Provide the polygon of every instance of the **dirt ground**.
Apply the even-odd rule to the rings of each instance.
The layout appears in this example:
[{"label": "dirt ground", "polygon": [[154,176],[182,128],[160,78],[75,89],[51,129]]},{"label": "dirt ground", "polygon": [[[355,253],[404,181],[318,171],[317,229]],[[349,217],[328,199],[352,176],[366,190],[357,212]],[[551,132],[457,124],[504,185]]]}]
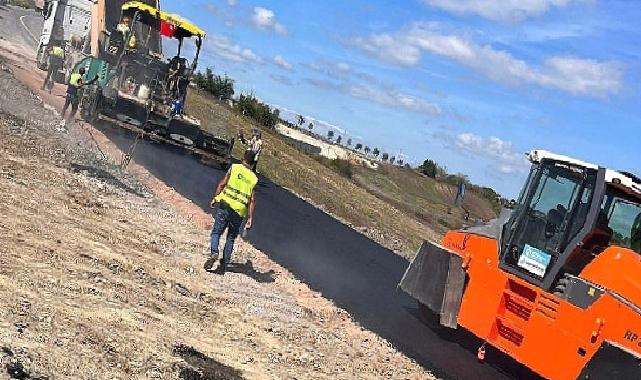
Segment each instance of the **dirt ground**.
[{"label": "dirt ground", "polygon": [[[207,217],[147,176],[133,164],[125,173],[113,163],[118,152],[88,126],[74,126],[67,132],[59,128],[58,114],[13,77],[11,70],[23,80],[30,71],[20,72],[20,63],[7,54],[0,68],[0,281],[0,378],[37,379],[348,379],[430,379],[434,377],[372,333],[357,326],[346,312],[335,307],[245,242],[239,242],[233,269],[223,277],[204,272],[201,266],[207,250]],[[45,100],[59,107],[60,89]]]}]

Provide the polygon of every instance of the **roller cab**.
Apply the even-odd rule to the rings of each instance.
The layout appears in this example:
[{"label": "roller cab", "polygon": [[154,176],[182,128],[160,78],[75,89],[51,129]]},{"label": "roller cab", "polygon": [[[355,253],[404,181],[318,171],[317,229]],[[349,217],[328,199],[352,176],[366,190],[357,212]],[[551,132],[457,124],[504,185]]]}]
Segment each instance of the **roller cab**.
[{"label": "roller cab", "polygon": [[493,346],[545,378],[554,379],[598,379],[610,377],[641,380],[641,181],[633,174],[615,171],[545,151],[532,151],[528,156],[533,166],[515,208],[487,226],[448,233],[440,244],[425,243],[403,277],[400,287],[418,301],[421,310],[433,314],[443,328],[464,328],[480,338],[485,345]]}]

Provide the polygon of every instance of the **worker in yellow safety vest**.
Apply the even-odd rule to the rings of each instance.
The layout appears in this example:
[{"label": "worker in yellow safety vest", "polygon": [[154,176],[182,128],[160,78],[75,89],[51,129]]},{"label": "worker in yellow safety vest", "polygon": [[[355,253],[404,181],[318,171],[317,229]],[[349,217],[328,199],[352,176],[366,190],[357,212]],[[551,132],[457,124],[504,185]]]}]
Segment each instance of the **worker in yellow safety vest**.
[{"label": "worker in yellow safety vest", "polygon": [[[85,83],[84,84],[83,79],[85,72],[85,68],[80,68],[77,73],[72,73],[70,77],[69,82],[67,89],[67,93],[65,103],[63,107],[62,113],[62,117],[64,121],[64,125],[68,124],[74,118],[78,108],[79,102],[79,91],[83,86],[90,85],[97,81],[99,78],[97,74],[92,80]],[[67,110],[71,104],[72,109],[68,116],[65,118]]]},{"label": "worker in yellow safety vest", "polygon": [[235,241],[240,231],[243,220],[247,216],[245,230],[252,229],[255,206],[255,195],[254,188],[258,182],[258,178],[251,169],[255,159],[253,152],[246,151],[242,164],[234,164],[217,186],[215,195],[210,206],[215,209],[215,220],[211,235],[211,255],[204,265],[205,270],[211,270],[219,256],[219,244],[221,235],[227,230],[227,239],[223,251],[223,255],[216,273],[224,275],[231,259]]},{"label": "worker in yellow safety vest", "polygon": [[65,51],[60,41],[54,41],[50,43],[47,49],[49,57],[48,62],[48,68],[46,77],[44,82],[42,86],[42,90],[48,89],[50,93],[52,89],[55,81],[55,75],[63,68],[65,59]]},{"label": "worker in yellow safety vest", "polygon": [[116,30],[122,34],[123,41],[127,43],[129,49],[135,49],[137,43],[135,35],[136,34],[131,32],[130,24],[131,20],[130,17],[125,15],[122,18],[120,23],[116,26]]}]

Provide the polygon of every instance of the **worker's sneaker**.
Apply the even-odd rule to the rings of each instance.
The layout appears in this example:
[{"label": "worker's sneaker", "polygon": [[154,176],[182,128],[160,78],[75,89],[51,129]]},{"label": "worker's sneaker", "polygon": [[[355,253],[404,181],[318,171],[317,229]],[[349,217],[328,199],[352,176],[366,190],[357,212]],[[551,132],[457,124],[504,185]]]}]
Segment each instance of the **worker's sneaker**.
[{"label": "worker's sneaker", "polygon": [[204,264],[204,266],[203,266],[206,271],[210,271],[213,267],[217,259],[217,257],[212,256],[207,259],[207,260]]},{"label": "worker's sneaker", "polygon": [[226,273],[227,265],[223,260],[222,261],[221,259],[218,267],[215,271],[214,273],[221,275],[223,275]]}]

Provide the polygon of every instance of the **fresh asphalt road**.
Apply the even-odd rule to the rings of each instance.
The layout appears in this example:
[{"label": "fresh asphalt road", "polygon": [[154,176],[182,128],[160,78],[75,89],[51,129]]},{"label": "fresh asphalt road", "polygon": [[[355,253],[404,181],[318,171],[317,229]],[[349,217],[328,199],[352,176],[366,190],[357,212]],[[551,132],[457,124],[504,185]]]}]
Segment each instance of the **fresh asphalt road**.
[{"label": "fresh asphalt road", "polygon": [[[257,191],[257,214],[254,227],[248,237],[252,244],[307,284],[350,313],[358,323],[389,341],[398,349],[428,369],[443,377],[461,379],[500,379],[509,378],[503,372],[488,364],[478,364],[475,351],[478,342],[459,336],[453,341],[443,339],[418,320],[415,301],[396,288],[408,264],[405,260],[339,222],[282,188],[263,178]],[[208,205],[216,184],[223,175],[222,171],[202,164],[193,156],[177,148],[141,140],[136,147],[134,159],[153,174],[204,210],[209,211]],[[41,21],[35,14],[9,7],[0,10],[0,26],[24,46],[35,47],[33,40],[24,29],[33,27],[32,34],[38,37]],[[124,151],[128,150],[134,137],[130,132],[100,121],[96,126]],[[504,359],[497,355],[503,369],[510,368],[511,377],[522,377],[521,371],[503,363]],[[21,25],[20,17],[24,15],[25,26]],[[488,362],[497,362],[490,354]]]},{"label": "fresh asphalt road", "polygon": [[[486,379],[501,378],[500,374],[490,366],[477,364],[474,352],[442,339],[417,319],[416,302],[396,288],[408,264],[405,260],[339,222],[282,188],[262,177],[257,192],[257,212],[254,227],[247,237],[251,243],[300,279],[347,311],[364,327],[389,340],[400,350],[420,363],[427,369],[436,370],[440,374],[462,379]],[[202,164],[194,157],[177,148],[144,141],[137,144],[134,159],[158,178],[203,209],[207,211],[214,189],[225,172]],[[99,123],[98,128],[125,152],[132,144],[132,133],[106,123]]]}]

